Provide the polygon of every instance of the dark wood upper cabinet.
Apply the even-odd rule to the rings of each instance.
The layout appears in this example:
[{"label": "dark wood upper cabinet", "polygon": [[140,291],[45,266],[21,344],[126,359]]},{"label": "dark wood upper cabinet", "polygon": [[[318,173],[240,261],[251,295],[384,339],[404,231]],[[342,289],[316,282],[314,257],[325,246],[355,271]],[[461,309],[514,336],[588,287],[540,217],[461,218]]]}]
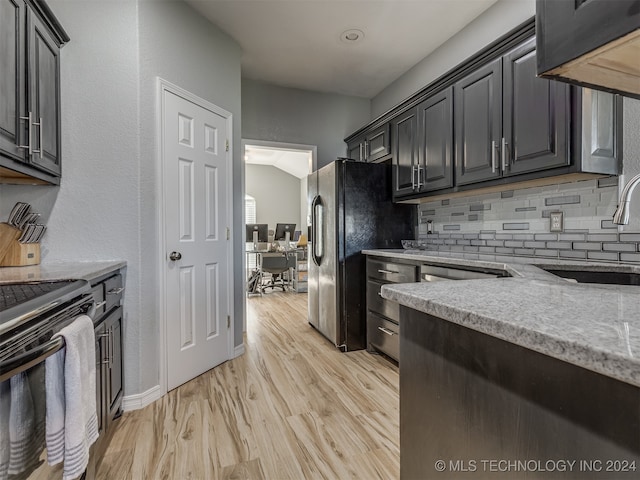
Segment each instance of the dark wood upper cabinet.
[{"label": "dark wood upper cabinet", "polygon": [[500,141],[502,136],[502,60],[499,58],[475,71],[455,84],[454,101],[456,173],[456,184],[461,185],[498,178],[501,174],[498,162]]},{"label": "dark wood upper cabinet", "polygon": [[347,156],[352,159],[367,162],[374,162],[387,159],[391,152],[390,129],[390,125],[388,122],[367,131],[363,134],[347,140]]},{"label": "dark wood upper cabinet", "polygon": [[393,139],[393,158],[392,165],[393,193],[394,197],[412,194],[418,190],[417,177],[419,173],[418,168],[417,134],[418,130],[418,117],[416,108],[413,108],[399,115],[391,121],[391,132]]},{"label": "dark wood upper cabinet", "polygon": [[615,175],[621,172],[622,99],[619,95],[578,87],[537,76],[537,55],[534,22],[532,18],[502,37],[346,139],[349,150],[354,144],[355,153],[364,152],[364,147],[356,143],[383,126],[390,125],[391,153],[379,161],[391,160],[393,171],[393,199],[402,202],[419,203],[426,197],[446,198],[452,194],[461,195],[480,189],[497,190],[592,178],[596,175]]},{"label": "dark wood upper cabinet", "polygon": [[0,99],[3,107],[0,111],[0,183],[33,183],[56,184],[60,182],[61,169],[60,126],[60,70],[59,49],[69,38],[44,1],[39,0],[0,0]]},{"label": "dark wood upper cabinet", "polygon": [[364,156],[363,148],[364,142],[359,139],[347,145],[347,158],[349,158],[358,161],[365,161]]},{"label": "dark wood upper cabinet", "polygon": [[55,175],[60,175],[61,171],[60,159],[61,155],[60,146],[60,76],[59,47],[53,36],[43,22],[33,11],[29,9],[27,17],[29,58],[28,83],[30,104],[34,126],[31,141],[34,146],[34,154],[31,160],[32,164],[48,171]]},{"label": "dark wood upper cabinet", "polygon": [[570,165],[569,147],[570,121],[570,87],[565,84],[536,77],[536,62],[535,39],[532,38],[458,82],[455,87],[456,153],[456,184],[462,185]]},{"label": "dark wood upper cabinet", "polygon": [[26,150],[18,147],[22,144],[24,135],[21,133],[24,129],[20,117],[25,110],[25,102],[24,63],[25,33],[26,23],[25,18],[26,6],[23,0],[0,0],[0,43],[2,47],[0,57],[0,101],[3,105],[0,109],[0,150],[3,154],[23,163],[26,158]]},{"label": "dark wood upper cabinet", "polygon": [[570,85],[536,77],[536,39],[532,39],[503,56],[503,132],[500,148],[500,161],[504,175],[514,175],[568,165],[570,160],[568,153],[570,102]]},{"label": "dark wood upper cabinet", "polygon": [[420,185],[420,191],[427,192],[452,187],[453,181],[453,86],[435,94],[417,106],[418,114],[418,181]]},{"label": "dark wood upper cabinet", "polygon": [[640,27],[640,0],[536,0],[536,32],[538,56],[537,71],[540,75],[571,83],[609,91],[640,98]]}]

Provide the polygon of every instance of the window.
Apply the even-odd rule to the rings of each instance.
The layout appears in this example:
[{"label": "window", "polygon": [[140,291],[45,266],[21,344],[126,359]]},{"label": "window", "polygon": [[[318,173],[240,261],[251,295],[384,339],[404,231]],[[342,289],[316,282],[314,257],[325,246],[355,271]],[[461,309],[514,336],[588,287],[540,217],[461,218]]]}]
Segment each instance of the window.
[{"label": "window", "polygon": [[[245,195],[245,224],[256,223],[256,203],[255,198],[249,195]],[[247,255],[247,275],[254,269],[256,268],[256,254]],[[251,241],[251,239],[246,239],[247,242]]]},{"label": "window", "polygon": [[245,223],[247,224],[252,223],[256,223],[256,203],[255,198],[249,195],[245,195]]}]

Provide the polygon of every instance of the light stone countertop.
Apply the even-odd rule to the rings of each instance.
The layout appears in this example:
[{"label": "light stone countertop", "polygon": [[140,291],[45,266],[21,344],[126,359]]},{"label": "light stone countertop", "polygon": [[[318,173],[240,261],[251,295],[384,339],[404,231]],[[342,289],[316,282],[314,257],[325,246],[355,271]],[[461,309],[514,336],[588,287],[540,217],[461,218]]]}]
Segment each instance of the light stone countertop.
[{"label": "light stone countertop", "polygon": [[414,309],[507,341],[538,352],[640,387],[640,286],[631,286],[572,283],[533,266],[542,264],[564,266],[570,265],[572,270],[609,271],[640,273],[640,265],[607,264],[563,261],[551,259],[502,257],[472,254],[403,250],[364,250],[363,254],[455,266],[467,266],[506,270],[512,277],[490,279],[383,285],[381,292],[383,297]]},{"label": "light stone countertop", "polygon": [[39,281],[81,279],[91,281],[104,275],[120,269],[126,266],[126,261],[102,261],[98,262],[71,262],[44,264],[39,265],[15,267],[4,267],[0,268],[0,284],[5,283],[12,283],[30,281]]}]

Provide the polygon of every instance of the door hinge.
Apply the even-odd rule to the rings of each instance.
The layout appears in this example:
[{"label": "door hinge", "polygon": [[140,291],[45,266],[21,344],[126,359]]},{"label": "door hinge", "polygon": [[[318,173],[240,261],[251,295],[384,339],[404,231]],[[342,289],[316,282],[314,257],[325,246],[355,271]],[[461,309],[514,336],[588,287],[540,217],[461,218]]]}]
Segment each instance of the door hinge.
[{"label": "door hinge", "polygon": [[230,315],[227,315],[227,328],[231,328],[230,327],[231,318]]},{"label": "door hinge", "polygon": [[228,227],[226,227],[226,239],[229,240],[230,240],[230,228]]},{"label": "door hinge", "polygon": [[229,149],[229,141],[227,138],[226,143],[226,150],[228,153]]}]

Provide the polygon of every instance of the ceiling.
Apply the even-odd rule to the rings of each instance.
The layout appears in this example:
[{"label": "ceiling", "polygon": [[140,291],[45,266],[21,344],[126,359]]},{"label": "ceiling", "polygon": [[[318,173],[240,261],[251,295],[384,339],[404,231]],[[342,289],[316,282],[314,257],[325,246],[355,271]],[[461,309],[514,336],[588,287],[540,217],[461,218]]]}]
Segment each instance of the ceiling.
[{"label": "ceiling", "polygon": [[[495,0],[184,0],[239,43],[242,49],[242,76],[282,86],[372,98],[492,5]],[[358,42],[341,41],[341,34],[348,29],[358,29],[364,34]]]},{"label": "ceiling", "polygon": [[256,146],[247,145],[245,148],[245,162],[251,164],[274,166],[300,179],[306,178],[311,171],[311,166],[312,156],[311,151],[295,150],[280,148]]}]

